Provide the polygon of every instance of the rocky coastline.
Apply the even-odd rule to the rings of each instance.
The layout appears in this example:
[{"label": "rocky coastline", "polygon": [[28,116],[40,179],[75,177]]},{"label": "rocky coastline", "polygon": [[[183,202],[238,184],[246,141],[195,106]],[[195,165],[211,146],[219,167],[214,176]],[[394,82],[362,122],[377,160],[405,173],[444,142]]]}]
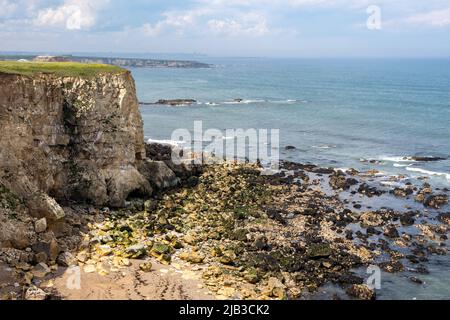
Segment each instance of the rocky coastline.
[{"label": "rocky coastline", "polygon": [[[283,161],[279,172],[269,176],[260,174],[265,170],[260,165],[243,162],[225,162],[212,165],[197,165],[193,154],[181,163],[172,162],[172,146],[144,142],[141,118],[133,80],[128,71],[113,75],[99,75],[91,79],[40,75],[32,77],[0,74],[0,123],[2,128],[0,166],[0,292],[3,299],[26,299],[30,300],[92,298],[156,299],[161,298],[188,299],[309,299],[326,284],[338,285],[342,293],[331,295],[327,299],[376,299],[377,293],[356,270],[375,266],[388,273],[413,272],[408,280],[420,286],[422,275],[429,273],[427,264],[431,256],[447,254],[449,226],[448,190],[437,190],[427,183],[417,185],[407,182],[404,187],[386,187],[378,183],[376,170],[361,172]],[[84,280],[80,289],[68,289],[67,280],[72,270],[78,270]],[[392,176],[393,183],[403,178]],[[392,209],[386,203],[396,204]]]},{"label": "rocky coastline", "polygon": [[[182,166],[174,165],[170,159],[172,149],[169,145],[146,144],[146,155],[149,160],[166,164],[160,176],[153,179],[154,195],[146,198],[130,198],[124,209],[103,208],[87,205],[73,205],[65,208],[65,232],[58,234],[53,250],[51,245],[45,248],[47,259],[41,254],[12,251],[2,251],[1,259],[13,266],[20,283],[48,298],[70,298],[70,293],[62,294],[53,283],[62,270],[70,266],[79,266],[84,273],[121,279],[134,265],[136,277],[157,273],[160,267],[175,268],[177,273],[191,275],[211,299],[303,299],[312,296],[325,284],[334,284],[342,289],[343,294],[327,297],[333,299],[376,299],[376,291],[366,285],[366,279],[354,270],[374,265],[389,273],[413,272],[410,282],[422,284],[421,275],[428,274],[427,261],[431,255],[447,255],[449,222],[448,213],[438,211],[448,203],[448,197],[427,184],[402,190],[397,189],[387,190],[370,185],[376,172],[343,171],[306,164],[283,162],[280,173],[270,176],[260,175],[263,169],[255,164],[236,162],[202,166],[187,163]],[[405,203],[414,202],[424,207],[423,211],[374,208],[364,205],[366,199],[383,196],[392,197]],[[352,202],[346,197],[346,193],[357,195],[360,201]],[[410,232],[415,227],[421,232]]]}]

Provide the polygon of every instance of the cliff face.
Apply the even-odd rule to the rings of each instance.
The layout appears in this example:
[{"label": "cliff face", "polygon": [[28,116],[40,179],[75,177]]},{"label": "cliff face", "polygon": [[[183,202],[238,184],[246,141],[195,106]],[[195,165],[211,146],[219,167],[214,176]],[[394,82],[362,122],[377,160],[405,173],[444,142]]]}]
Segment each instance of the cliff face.
[{"label": "cliff face", "polygon": [[59,201],[86,201],[96,205],[123,206],[128,196],[133,194],[144,195],[152,194],[150,182],[140,174],[137,169],[145,161],[145,147],[143,135],[143,125],[136,96],[134,81],[130,73],[124,70],[123,73],[99,75],[90,78],[76,77],[59,77],[49,74],[43,74],[31,76],[0,74],[0,183],[13,192],[25,199],[33,215],[56,219],[65,214],[53,198]]}]

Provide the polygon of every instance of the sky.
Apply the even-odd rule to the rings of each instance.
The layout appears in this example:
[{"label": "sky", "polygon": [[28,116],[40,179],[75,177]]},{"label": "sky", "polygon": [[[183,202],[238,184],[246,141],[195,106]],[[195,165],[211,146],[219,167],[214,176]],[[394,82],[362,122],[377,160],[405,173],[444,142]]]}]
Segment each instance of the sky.
[{"label": "sky", "polygon": [[450,57],[450,0],[200,0],[0,0],[0,51],[63,52],[195,53],[213,56],[296,57]]}]

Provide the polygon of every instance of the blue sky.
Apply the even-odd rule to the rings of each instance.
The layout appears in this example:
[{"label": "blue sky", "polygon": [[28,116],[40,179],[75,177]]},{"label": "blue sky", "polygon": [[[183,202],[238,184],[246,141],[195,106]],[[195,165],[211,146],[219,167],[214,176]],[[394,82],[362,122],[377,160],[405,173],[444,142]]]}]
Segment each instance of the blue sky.
[{"label": "blue sky", "polygon": [[0,0],[0,51],[83,52],[137,52],[174,53],[198,53],[216,56],[334,57],[450,57],[450,0],[246,0],[71,0]]}]

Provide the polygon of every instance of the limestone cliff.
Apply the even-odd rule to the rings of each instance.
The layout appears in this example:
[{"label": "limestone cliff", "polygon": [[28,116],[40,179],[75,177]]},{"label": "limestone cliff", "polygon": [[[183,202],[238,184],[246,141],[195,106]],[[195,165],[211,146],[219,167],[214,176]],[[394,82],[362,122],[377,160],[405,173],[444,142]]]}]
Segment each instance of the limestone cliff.
[{"label": "limestone cliff", "polygon": [[90,77],[75,76],[63,77],[52,74],[18,75],[0,73],[0,184],[25,200],[33,216],[54,219],[62,217],[64,213],[55,200],[59,202],[74,201],[84,201],[100,206],[106,205],[114,207],[123,206],[130,195],[148,195],[152,193],[151,183],[136,170],[145,162],[145,147],[143,135],[143,125],[136,96],[134,80],[128,70],[116,73],[100,74]]}]

